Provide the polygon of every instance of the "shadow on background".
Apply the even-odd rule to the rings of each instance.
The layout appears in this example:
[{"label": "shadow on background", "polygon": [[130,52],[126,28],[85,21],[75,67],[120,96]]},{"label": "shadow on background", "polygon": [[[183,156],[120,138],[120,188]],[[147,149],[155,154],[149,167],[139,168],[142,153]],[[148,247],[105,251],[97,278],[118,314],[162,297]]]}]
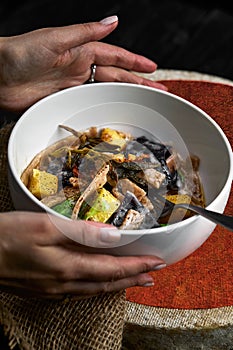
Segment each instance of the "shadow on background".
[{"label": "shadow on background", "polygon": [[[102,41],[123,47],[136,53],[144,55],[158,63],[158,68],[169,69],[187,70],[214,75],[233,80],[233,11],[228,3],[222,0],[220,4],[207,4],[203,1],[167,0],[160,1],[156,0],[128,0],[108,1],[100,0],[95,2],[91,1],[68,0],[64,2],[51,0],[34,1],[24,0],[14,5],[5,0],[1,0],[0,9],[0,36],[8,36],[20,34],[32,30],[44,27],[59,26],[100,20],[105,17],[116,14],[119,18],[119,25],[115,31]],[[17,119],[19,115],[3,112],[5,119],[13,118]]]}]

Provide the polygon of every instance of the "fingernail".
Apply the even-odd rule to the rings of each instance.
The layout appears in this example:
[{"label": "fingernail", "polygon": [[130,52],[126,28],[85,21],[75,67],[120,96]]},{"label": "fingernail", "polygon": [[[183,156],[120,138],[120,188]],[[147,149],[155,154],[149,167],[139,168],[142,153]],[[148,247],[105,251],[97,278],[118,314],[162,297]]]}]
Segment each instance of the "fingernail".
[{"label": "fingernail", "polygon": [[140,277],[142,278],[140,282],[139,281],[139,286],[148,287],[152,286],[154,285],[154,281],[152,277],[153,276],[151,276],[148,274],[144,274]]},{"label": "fingernail", "polygon": [[161,90],[168,91],[168,89],[165,85],[161,84],[158,85]]},{"label": "fingernail", "polygon": [[109,25],[113,23],[118,21],[118,17],[115,15],[113,16],[107,17],[101,20],[100,23],[104,24],[105,25]]},{"label": "fingernail", "polygon": [[142,285],[144,287],[149,287],[154,286],[154,282],[153,281],[151,282],[147,282]]},{"label": "fingernail", "polygon": [[162,264],[154,266],[152,270],[154,271],[159,270],[160,270],[166,267],[167,266],[164,262],[164,264]]},{"label": "fingernail", "polygon": [[100,227],[101,236],[101,238],[100,236],[102,242],[118,242],[120,239],[121,235],[119,230],[117,229],[101,228]]}]

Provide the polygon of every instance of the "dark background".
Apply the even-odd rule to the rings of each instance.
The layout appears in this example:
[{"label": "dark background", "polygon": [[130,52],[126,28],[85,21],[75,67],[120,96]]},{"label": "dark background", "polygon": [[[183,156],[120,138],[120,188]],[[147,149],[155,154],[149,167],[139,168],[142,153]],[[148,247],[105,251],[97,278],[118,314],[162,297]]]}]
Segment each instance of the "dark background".
[{"label": "dark background", "polygon": [[119,16],[119,25],[114,32],[104,39],[105,42],[121,46],[132,51],[146,56],[152,59],[158,64],[158,68],[164,69],[189,70],[214,75],[233,80],[233,12],[230,1],[208,2],[202,1],[176,0],[172,1],[164,0],[120,0],[116,1],[110,0],[89,1],[69,0],[60,1],[48,0],[35,1],[31,0],[21,1],[14,5],[9,1],[1,0],[0,9],[0,36],[8,36],[15,35],[43,27],[60,26],[83,22],[96,21],[115,14]]},{"label": "dark background", "polygon": [[[119,27],[108,37],[104,41],[120,46],[153,59],[161,69],[168,69],[189,70],[214,75],[233,80],[233,13],[231,1],[218,0],[219,2],[208,1],[170,0],[125,0],[119,1],[105,0],[81,0],[65,0],[61,1],[47,0],[29,0],[19,1],[13,5],[11,1],[1,0],[0,7],[0,36],[8,36],[15,35],[43,27],[54,26],[59,26],[99,20],[112,15],[119,15]],[[7,120],[17,119],[19,115],[0,111],[0,126]],[[3,349],[8,349],[7,345],[2,338],[2,330],[0,327],[0,343]]]}]

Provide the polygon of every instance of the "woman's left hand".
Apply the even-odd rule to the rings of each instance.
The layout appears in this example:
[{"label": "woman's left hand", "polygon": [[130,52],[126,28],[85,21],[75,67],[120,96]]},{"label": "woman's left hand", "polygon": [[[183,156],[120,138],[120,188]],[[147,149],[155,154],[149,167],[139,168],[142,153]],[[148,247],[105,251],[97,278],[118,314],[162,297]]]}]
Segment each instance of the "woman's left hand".
[{"label": "woman's left hand", "polygon": [[0,37],[0,108],[15,111],[21,111],[28,107],[40,99],[50,94],[66,88],[82,84],[90,79],[92,63],[97,66],[95,76],[96,81],[108,82],[112,81],[121,82],[126,82],[145,85],[161,89],[167,90],[165,86],[156,82],[142,77],[133,73],[132,71],[138,72],[151,73],[156,70],[157,66],[154,62],[142,56],[130,52],[122,48],[98,41],[109,35],[117,26],[118,22],[117,16],[111,16],[99,22],[80,24],[54,28],[44,28],[13,37]]}]

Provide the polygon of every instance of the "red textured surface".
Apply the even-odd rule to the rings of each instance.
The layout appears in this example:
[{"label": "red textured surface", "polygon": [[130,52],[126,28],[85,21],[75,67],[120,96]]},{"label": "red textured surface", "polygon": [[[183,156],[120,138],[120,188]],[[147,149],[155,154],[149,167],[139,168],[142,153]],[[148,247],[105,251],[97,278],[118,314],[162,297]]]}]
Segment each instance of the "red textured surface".
[{"label": "red textured surface", "polygon": [[[151,306],[182,309],[209,308],[213,308],[233,305],[233,233],[219,226],[217,226],[213,233],[203,245],[196,251],[188,257],[177,263],[162,270],[151,273],[153,275],[155,286],[145,288],[137,287],[129,288],[126,293],[126,297],[128,301]],[[206,112],[218,123],[225,133],[233,146],[233,86],[217,83],[194,81],[185,81],[173,80],[163,82],[171,92],[186,99],[201,108]],[[226,208],[225,213],[229,215],[233,215],[233,188]]]}]

